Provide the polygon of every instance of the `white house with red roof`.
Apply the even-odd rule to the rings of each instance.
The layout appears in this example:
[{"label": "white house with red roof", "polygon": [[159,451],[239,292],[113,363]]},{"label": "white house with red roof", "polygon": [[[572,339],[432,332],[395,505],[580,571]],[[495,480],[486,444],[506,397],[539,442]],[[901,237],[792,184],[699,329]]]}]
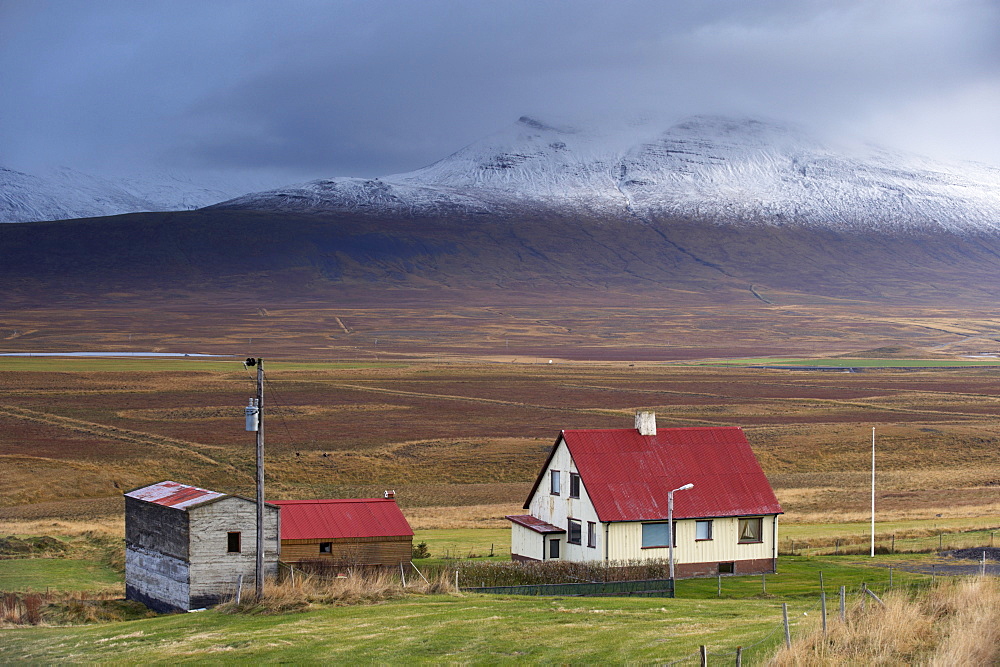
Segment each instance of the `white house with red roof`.
[{"label": "white house with red roof", "polygon": [[[245,586],[255,587],[256,553],[256,501],[171,481],[164,481],[125,492],[125,564],[126,598],[139,601],[158,611],[187,611],[217,604],[233,593],[240,579]],[[279,509],[269,502],[265,505],[264,528],[264,575],[276,575],[279,552]]]},{"label": "white house with red roof", "polygon": [[[678,577],[724,573],[749,574],[776,571],[779,503],[744,435],[739,427],[670,428],[657,430],[653,412],[637,413],[635,429],[563,430],[558,437],[523,507],[531,514],[505,517],[512,522],[512,556],[514,560],[625,561],[669,558],[668,492],[674,489],[674,559]],[[676,490],[691,483],[691,489]]]},{"label": "white house with red roof", "polygon": [[386,492],[385,497],[379,498],[272,501],[281,511],[281,545],[282,561],[290,563],[326,563],[343,566],[365,566],[398,568],[400,564],[408,565],[412,557],[413,531],[397,505],[392,492]]}]

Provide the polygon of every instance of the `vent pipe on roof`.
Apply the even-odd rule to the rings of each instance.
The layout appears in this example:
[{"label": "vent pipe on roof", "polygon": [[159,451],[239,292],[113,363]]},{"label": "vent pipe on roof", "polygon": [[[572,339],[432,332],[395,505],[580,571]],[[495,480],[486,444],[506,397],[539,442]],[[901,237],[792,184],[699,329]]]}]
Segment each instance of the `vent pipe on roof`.
[{"label": "vent pipe on roof", "polygon": [[651,411],[638,411],[635,416],[635,427],[638,431],[640,435],[649,436],[655,436],[657,432],[656,429],[656,423],[655,412]]}]

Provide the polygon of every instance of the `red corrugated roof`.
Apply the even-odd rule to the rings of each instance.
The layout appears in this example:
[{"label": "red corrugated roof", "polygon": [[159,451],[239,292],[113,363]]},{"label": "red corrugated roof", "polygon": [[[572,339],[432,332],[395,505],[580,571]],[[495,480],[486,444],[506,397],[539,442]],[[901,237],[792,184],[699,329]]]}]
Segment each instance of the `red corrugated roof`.
[{"label": "red corrugated roof", "polygon": [[369,499],[300,500],[269,501],[280,508],[281,539],[328,539],[389,536],[412,536],[413,532],[394,499],[373,498]]},{"label": "red corrugated roof", "polygon": [[130,491],[125,494],[125,496],[160,505],[181,509],[185,509],[208,501],[224,497],[228,494],[226,494],[179,483],[171,481],[165,481]]},{"label": "red corrugated roof", "polygon": [[559,533],[565,533],[566,530],[537,518],[531,515],[509,515],[504,517],[512,522],[534,531],[542,534]]},{"label": "red corrugated roof", "polygon": [[[674,493],[674,518],[690,518],[756,515],[781,513],[781,508],[741,429],[736,427],[660,428],[655,436],[642,436],[634,429],[565,430],[561,434],[578,469],[584,487],[601,521],[633,521],[666,519],[668,511],[668,491],[693,482],[694,488]],[[541,474],[529,498],[529,504],[541,481]]]}]

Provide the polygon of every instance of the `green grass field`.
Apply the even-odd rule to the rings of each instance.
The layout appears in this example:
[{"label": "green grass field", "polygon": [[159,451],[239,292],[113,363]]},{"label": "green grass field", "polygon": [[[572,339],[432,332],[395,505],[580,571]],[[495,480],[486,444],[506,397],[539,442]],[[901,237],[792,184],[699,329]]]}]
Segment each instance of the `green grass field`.
[{"label": "green grass field", "polygon": [[[752,647],[743,654],[747,664],[760,664],[781,640],[781,602],[788,603],[793,630],[819,609],[819,575],[822,571],[832,610],[839,585],[855,592],[863,581],[877,591],[888,586],[888,568],[871,567],[855,557],[782,557],[777,575],[767,575],[764,595],[761,576],[723,577],[721,598],[716,578],[681,581],[677,598],[586,598],[465,595],[414,595],[405,599],[360,606],[319,607],[297,613],[229,615],[214,611],[89,626],[7,629],[0,645],[0,661],[7,663],[32,662],[235,662],[247,660],[274,662],[455,662],[480,664],[502,662],[664,662],[693,655],[704,644],[712,653],[733,655],[736,646]],[[896,586],[927,581],[926,576],[896,572]]]},{"label": "green grass field", "polygon": [[745,358],[720,361],[710,361],[676,365],[719,366],[753,366],[764,365],[768,366],[825,367],[851,368],[855,367],[878,368],[942,368],[965,367],[991,367],[1000,366],[1000,359],[889,359],[867,358],[765,358]]},{"label": "green grass field", "polygon": [[99,561],[82,559],[44,558],[29,558],[27,559],[8,559],[0,560],[0,591],[26,591],[43,592],[49,588],[62,591],[86,591],[102,589],[122,584],[122,575]]}]

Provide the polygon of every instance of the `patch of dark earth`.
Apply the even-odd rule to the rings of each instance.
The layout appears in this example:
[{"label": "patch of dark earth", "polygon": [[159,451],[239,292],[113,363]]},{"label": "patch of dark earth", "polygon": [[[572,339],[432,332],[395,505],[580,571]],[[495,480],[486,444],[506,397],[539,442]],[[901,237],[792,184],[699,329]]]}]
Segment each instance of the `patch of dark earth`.
[{"label": "patch of dark earth", "polygon": [[982,571],[982,562],[985,554],[985,573],[989,575],[1000,576],[1000,548],[992,547],[968,548],[938,552],[936,560],[930,560],[919,563],[889,563],[871,564],[881,567],[928,575],[956,576],[965,575],[979,575]]}]

